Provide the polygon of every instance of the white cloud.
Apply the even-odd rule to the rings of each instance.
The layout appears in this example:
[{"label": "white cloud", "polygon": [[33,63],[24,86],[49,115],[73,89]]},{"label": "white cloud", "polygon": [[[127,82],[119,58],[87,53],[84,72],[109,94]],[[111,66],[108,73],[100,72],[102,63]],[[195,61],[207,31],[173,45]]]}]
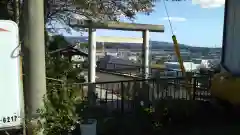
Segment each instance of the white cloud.
[{"label": "white cloud", "polygon": [[169,18],[170,21],[177,22],[183,22],[187,21],[187,19],[182,17],[168,17],[170,18],[166,17],[163,17],[162,20],[168,20]]},{"label": "white cloud", "polygon": [[225,0],[192,0],[192,3],[195,4],[199,5],[203,8],[216,8],[221,7],[225,4]]}]

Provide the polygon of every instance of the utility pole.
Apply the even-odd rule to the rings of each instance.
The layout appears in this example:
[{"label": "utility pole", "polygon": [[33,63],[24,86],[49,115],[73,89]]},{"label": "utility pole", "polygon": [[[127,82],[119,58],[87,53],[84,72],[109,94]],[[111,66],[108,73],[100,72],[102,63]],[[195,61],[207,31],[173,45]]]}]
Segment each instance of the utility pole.
[{"label": "utility pole", "polygon": [[26,123],[27,129],[27,134],[33,134],[32,132],[32,128],[34,127],[36,123],[35,123],[39,116],[36,111],[40,108],[43,107],[43,97],[46,92],[46,88],[45,57],[45,50],[44,27],[44,5],[43,0],[24,0],[25,8],[24,22],[26,23],[24,29],[25,30],[24,35],[23,55],[24,69],[24,90],[25,108],[26,118],[29,119],[29,118],[34,120],[29,123]]}]

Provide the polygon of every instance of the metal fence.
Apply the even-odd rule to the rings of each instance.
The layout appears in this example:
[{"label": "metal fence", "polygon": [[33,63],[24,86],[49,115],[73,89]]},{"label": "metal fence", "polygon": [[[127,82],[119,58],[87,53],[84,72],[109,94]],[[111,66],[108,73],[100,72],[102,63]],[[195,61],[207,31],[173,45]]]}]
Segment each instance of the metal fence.
[{"label": "metal fence", "polygon": [[157,101],[162,100],[172,100],[170,99],[179,100],[208,100],[212,97],[209,91],[209,80],[210,80],[209,76],[198,76],[191,79],[187,85],[184,77],[175,77],[169,78],[169,77],[154,79],[129,80],[125,81],[100,82],[95,83],[73,84],[75,85],[70,87],[76,87],[79,94],[79,99],[85,99],[89,96],[90,90],[95,90],[95,98],[96,104],[100,105],[109,109],[119,109],[122,111],[131,110],[137,104],[152,104]]}]

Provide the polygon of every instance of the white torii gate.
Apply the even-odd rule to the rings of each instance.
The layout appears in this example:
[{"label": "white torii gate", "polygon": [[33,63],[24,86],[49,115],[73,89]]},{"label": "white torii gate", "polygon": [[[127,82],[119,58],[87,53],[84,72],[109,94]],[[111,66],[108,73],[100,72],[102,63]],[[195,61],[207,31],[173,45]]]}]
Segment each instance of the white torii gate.
[{"label": "white torii gate", "polygon": [[[95,77],[96,73],[95,69],[96,59],[96,43],[98,40],[101,41],[108,41],[111,39],[102,37],[97,38],[96,33],[96,29],[111,29],[115,30],[134,31],[138,31],[142,32],[142,41],[137,39],[132,38],[130,41],[136,43],[136,42],[144,44],[143,45],[143,64],[143,73],[145,78],[148,78],[149,72],[149,33],[152,32],[164,32],[164,26],[162,25],[155,25],[143,24],[129,23],[115,22],[99,23],[95,23],[90,20],[83,20],[74,18],[70,18],[69,21],[69,25],[73,27],[77,27],[88,28],[88,33],[89,37],[88,39],[89,45],[88,49],[89,55],[89,63],[88,82],[93,83],[95,82]],[[122,42],[118,39],[114,38],[111,40],[116,40]]]}]

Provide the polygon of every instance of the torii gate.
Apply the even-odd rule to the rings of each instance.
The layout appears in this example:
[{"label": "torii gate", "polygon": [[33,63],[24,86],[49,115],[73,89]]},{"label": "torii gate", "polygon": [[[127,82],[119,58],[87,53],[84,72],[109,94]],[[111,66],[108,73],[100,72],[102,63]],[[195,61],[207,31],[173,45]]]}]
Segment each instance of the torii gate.
[{"label": "torii gate", "polygon": [[78,20],[75,18],[70,18],[69,20],[69,24],[73,27],[77,27],[88,28],[88,33],[89,37],[88,40],[89,48],[88,46],[89,58],[88,56],[89,61],[88,82],[93,83],[95,82],[95,78],[96,70],[95,72],[96,56],[96,44],[97,40],[96,33],[96,29],[110,29],[117,30],[134,31],[138,31],[142,32],[142,38],[143,50],[143,73],[145,78],[148,78],[149,72],[149,33],[152,32],[164,32],[164,26],[162,25],[139,24],[133,23],[110,22],[104,23],[96,23],[89,20]]}]

